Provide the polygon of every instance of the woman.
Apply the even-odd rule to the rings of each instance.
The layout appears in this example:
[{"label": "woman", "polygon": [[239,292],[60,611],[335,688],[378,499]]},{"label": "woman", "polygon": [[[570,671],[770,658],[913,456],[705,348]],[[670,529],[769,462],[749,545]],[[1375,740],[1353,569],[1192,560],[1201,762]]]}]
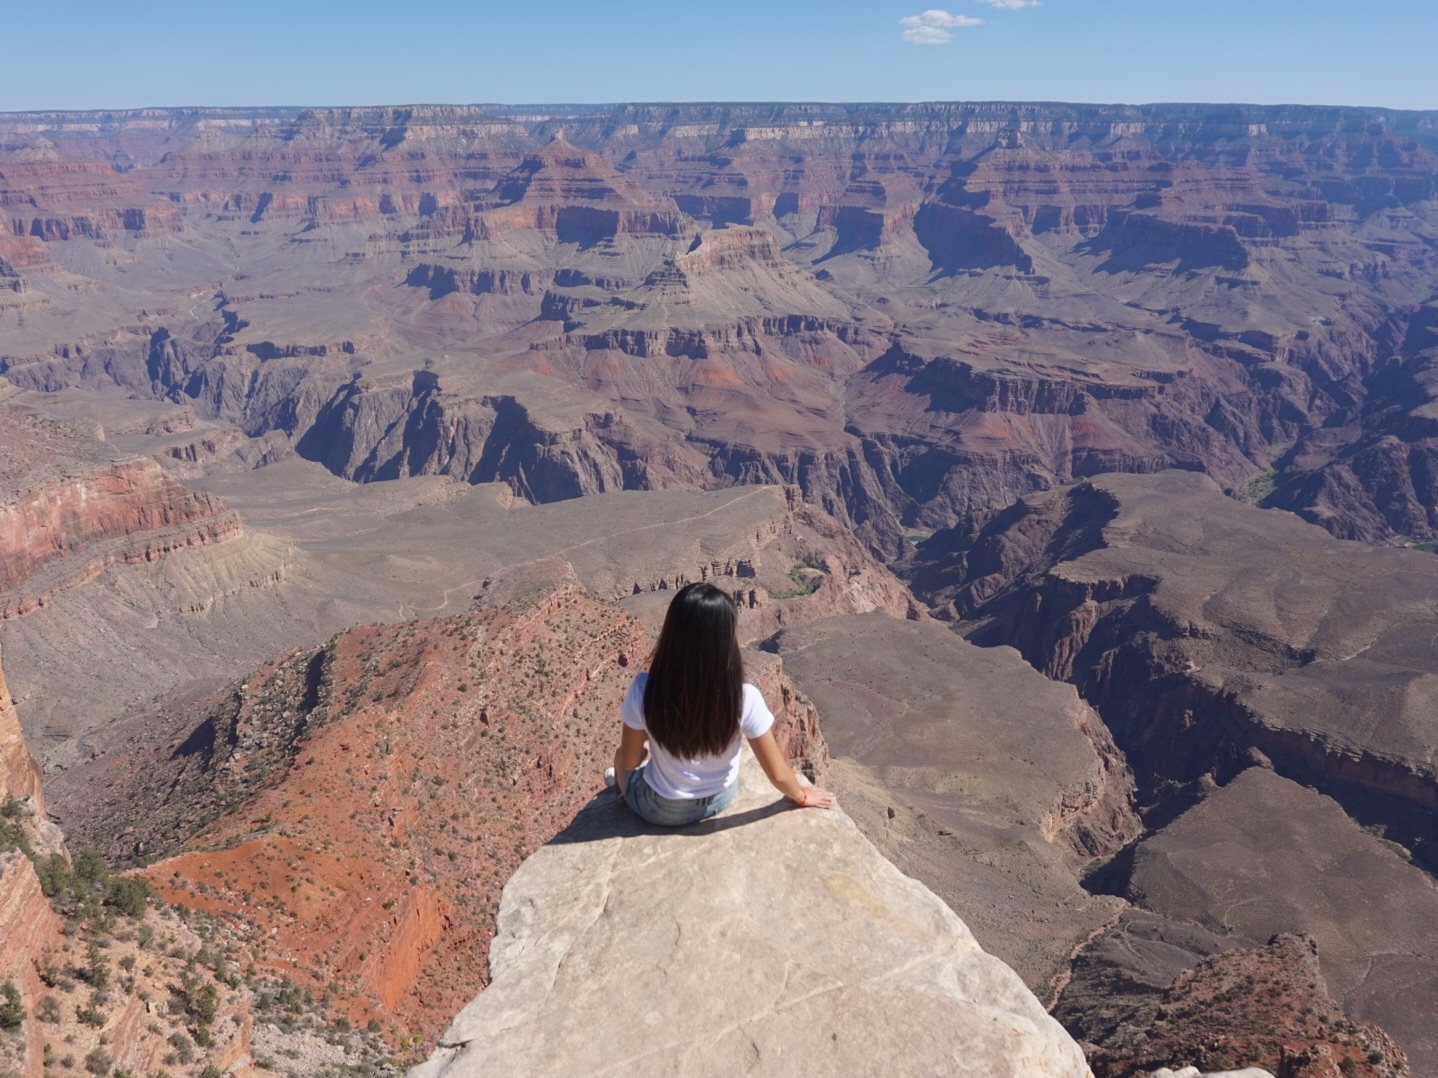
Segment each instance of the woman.
[{"label": "woman", "polygon": [[737,612],[728,594],[712,585],[700,582],[682,588],[671,602],[648,672],[637,674],[621,706],[622,738],[614,760],[614,779],[629,808],[650,823],[673,826],[690,824],[717,814],[732,802],[738,783],[741,736],[746,739],[772,785],[798,806],[829,808],[835,803],[830,790],[801,786],[771,733],[774,719],[757,688],[744,682],[742,658],[736,635]]}]

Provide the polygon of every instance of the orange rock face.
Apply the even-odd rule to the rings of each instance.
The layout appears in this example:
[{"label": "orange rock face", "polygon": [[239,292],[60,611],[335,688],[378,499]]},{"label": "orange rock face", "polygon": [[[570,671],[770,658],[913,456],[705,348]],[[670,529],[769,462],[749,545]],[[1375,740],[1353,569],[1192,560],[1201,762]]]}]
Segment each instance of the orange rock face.
[{"label": "orange rock face", "polygon": [[39,810],[44,811],[39,765],[27,749],[14,705],[4,676],[3,665],[0,665],[0,801],[35,796]]},{"label": "orange rock face", "polygon": [[[5,943],[0,949],[0,980],[13,979],[21,992],[22,1002],[38,1000],[43,992],[36,965],[46,947],[58,950],[61,922],[42,893],[39,881],[28,859],[17,851],[0,855],[0,939]],[[42,1058],[45,1035],[40,1022],[30,1013],[22,1027],[23,1078],[41,1078],[43,1073]]]},{"label": "orange rock face", "polygon": [[[521,860],[565,826],[580,807],[603,790],[601,777],[617,742],[617,707],[652,643],[638,622],[567,583],[455,618],[352,630],[320,652],[289,655],[252,678],[215,732],[205,778],[222,803],[241,802],[187,843],[187,851],[151,866],[146,873],[166,900],[207,910],[251,928],[266,968],[302,984],[330,986],[353,1022],[377,1018],[389,1029],[436,1031],[487,982],[487,953],[501,889]],[[828,759],[806,701],[783,688],[777,663],[760,677],[800,766]],[[248,789],[247,773],[260,785],[250,800],[227,789]]]},{"label": "orange rock face", "polygon": [[[108,989],[97,992],[71,976],[86,963],[84,939],[73,934],[45,897],[30,861],[21,852],[0,853],[0,980],[16,984],[26,1015],[17,1041],[0,1042],[0,1066],[25,1078],[44,1078],[47,1045],[57,1064],[64,1055],[84,1060],[91,1051],[102,1051],[116,1069],[147,1073],[160,1069],[172,1051],[171,1035],[185,1028],[185,1019],[164,1005],[186,969],[184,956],[198,951],[202,942],[172,915],[149,910],[143,920],[153,942],[148,949],[139,944],[133,931],[98,937],[112,976]],[[196,1058],[198,1067],[211,1064],[236,1078],[248,1078],[255,1073],[250,1053],[249,990],[218,987],[212,1044]],[[46,984],[41,973],[47,966],[59,971],[60,982]],[[93,1007],[98,1016],[93,1023],[81,1021],[79,1011]],[[206,971],[199,970],[201,981],[213,983]]]},{"label": "orange rock face", "polygon": [[[609,719],[634,670],[623,666],[649,646],[638,624],[569,587],[514,606],[403,627],[361,628],[342,635],[323,654],[323,676],[291,762],[240,811],[223,816],[190,843],[190,851],[150,867],[149,876],[168,900],[240,917],[260,931],[266,964],[302,984],[340,982],[352,1019],[431,1029],[446,1020],[486,982],[485,957],[501,887],[521,859],[558,830],[595,791],[615,736]],[[282,662],[243,689],[234,752],[212,765],[229,776],[271,769],[265,728],[301,711],[304,702],[285,695],[288,667]]]}]

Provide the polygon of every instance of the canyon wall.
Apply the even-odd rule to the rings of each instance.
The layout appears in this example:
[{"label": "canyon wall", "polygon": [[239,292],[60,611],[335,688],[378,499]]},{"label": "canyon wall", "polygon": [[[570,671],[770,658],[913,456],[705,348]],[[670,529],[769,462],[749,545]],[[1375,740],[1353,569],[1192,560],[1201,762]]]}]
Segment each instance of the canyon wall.
[{"label": "canyon wall", "polygon": [[[0,980],[17,994],[5,1003],[20,1008],[14,1036],[0,1037],[0,1068],[24,1078],[40,1078],[58,1066],[71,1068],[80,1057],[89,1071],[147,1069],[173,1063],[180,1043],[189,1058],[241,1078],[257,1075],[250,1054],[251,992],[205,949],[215,937],[203,938],[170,912],[152,907],[143,891],[123,886],[89,850],[72,861],[62,832],[46,817],[38,767],[28,752],[0,671],[0,904]],[[211,993],[208,1012],[180,1005],[159,1010],[158,999],[196,1001],[201,990]]]},{"label": "canyon wall", "polygon": [[[190,404],[205,420],[280,441],[343,476],[364,480],[434,474],[501,483],[534,502],[621,490],[789,482],[888,557],[903,553],[906,534],[985,516],[1032,492],[1105,471],[1205,470],[1227,489],[1247,488],[1350,538],[1435,537],[1424,392],[1435,269],[1437,151],[1430,114],[1368,109],[1233,106],[948,105],[617,106],[515,112],[494,106],[0,115],[0,206],[6,207],[5,294],[25,308],[0,306],[0,372],[27,390],[103,387]],[[176,229],[194,253],[190,262],[164,256]],[[248,251],[236,273],[216,269],[230,250]]]},{"label": "canyon wall", "polygon": [[[909,572],[916,591],[976,644],[1012,646],[1046,676],[1071,682],[1099,713],[1134,770],[1145,834],[1088,881],[1091,888],[1124,896],[1147,910],[1255,945],[1277,932],[1304,932],[1320,939],[1319,962],[1337,998],[1353,1017],[1380,1023],[1402,1046],[1419,1074],[1433,1066],[1435,1046],[1425,1016],[1436,1004],[1433,855],[1438,834],[1438,782],[1431,765],[1434,711],[1427,703],[1435,677],[1432,641],[1437,626],[1438,564],[1429,553],[1340,541],[1290,514],[1255,508],[1223,496],[1211,479],[1172,471],[1154,476],[1106,476],[1026,499],[980,527],[939,532],[922,546]],[[1396,949],[1404,954],[1403,992],[1391,993],[1385,965]]]},{"label": "canyon wall", "polygon": [[[807,772],[830,771],[875,843],[946,896],[994,896],[974,929],[1048,996],[1064,990],[1066,951],[1129,946],[1125,901],[1178,937],[1196,926],[1248,952],[1270,931],[1308,932],[1345,1015],[1381,1020],[1423,1068],[1435,1049],[1403,1008],[1432,995],[1428,905],[1438,805],[1431,759],[1432,556],[1330,539],[1426,543],[1438,538],[1430,382],[1438,275],[1438,142],[1433,114],[1370,109],[954,103],[907,106],[749,105],[182,110],[0,115],[0,491],[1,631],[21,710],[68,826],[124,858],[172,857],[153,877],[172,900],[249,924],[272,974],[321,969],[355,1000],[348,1018],[432,1030],[480,985],[502,879],[588,799],[603,750],[595,732],[676,585],[713,578],[737,597],[745,639],[769,649],[751,668],[786,712],[785,745]],[[1329,917],[1359,926],[1347,935],[1292,907],[1260,871],[1274,833],[1301,847],[1322,819]],[[1360,902],[1366,870],[1393,881],[1407,964],[1392,967]],[[1012,714],[999,684],[1027,684],[1043,715]],[[975,644],[1016,647],[982,654],[927,620],[923,602]],[[1237,854],[1224,861],[1195,834],[1227,828]],[[883,679],[881,656],[916,672],[897,687]],[[960,743],[986,768],[940,767]],[[815,720],[821,711],[845,746],[831,756]],[[11,742],[8,783],[32,773]],[[884,566],[900,558],[921,604]],[[1319,886],[1285,861],[1291,889]]]},{"label": "canyon wall", "polygon": [[153,562],[169,554],[235,538],[241,533],[239,518],[215,496],[186,489],[167,476],[154,459],[125,455],[105,443],[97,430],[24,410],[0,400],[0,438],[7,449],[0,470],[0,621],[25,616],[65,590],[84,584],[111,565]]},{"label": "canyon wall", "polygon": [[0,801],[33,797],[40,812],[44,812],[39,765],[28,750],[15,706],[5,679],[3,667],[3,654],[0,654]]}]

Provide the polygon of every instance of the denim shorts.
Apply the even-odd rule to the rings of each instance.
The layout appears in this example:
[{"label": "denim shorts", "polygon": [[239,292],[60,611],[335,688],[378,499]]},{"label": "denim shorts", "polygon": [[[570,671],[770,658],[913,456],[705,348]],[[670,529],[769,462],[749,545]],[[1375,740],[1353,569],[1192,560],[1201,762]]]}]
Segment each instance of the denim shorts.
[{"label": "denim shorts", "polygon": [[693,799],[675,799],[663,797],[655,792],[645,779],[645,765],[643,764],[629,775],[623,800],[632,811],[649,823],[662,826],[681,826],[691,824],[715,815],[727,808],[735,796],[738,784],[737,780],[714,795]]}]

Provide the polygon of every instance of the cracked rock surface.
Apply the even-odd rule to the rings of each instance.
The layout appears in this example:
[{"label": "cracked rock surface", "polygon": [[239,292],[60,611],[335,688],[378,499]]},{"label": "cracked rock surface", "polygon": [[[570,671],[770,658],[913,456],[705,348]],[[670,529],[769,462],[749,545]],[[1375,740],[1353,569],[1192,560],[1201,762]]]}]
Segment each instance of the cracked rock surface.
[{"label": "cracked rock surface", "polygon": [[569,827],[522,865],[505,890],[490,956],[492,984],[457,1016],[434,1055],[409,1078],[450,1078],[482,1074],[781,1075],[821,1072],[852,1074],[980,1074],[988,1076],[1089,1076],[1083,1054],[1012,970],[980,948],[964,924],[933,893],[886,861],[843,813],[786,809],[746,750],[740,794],[723,816],[694,827],[664,831],[641,824],[608,792],[593,799]]}]

